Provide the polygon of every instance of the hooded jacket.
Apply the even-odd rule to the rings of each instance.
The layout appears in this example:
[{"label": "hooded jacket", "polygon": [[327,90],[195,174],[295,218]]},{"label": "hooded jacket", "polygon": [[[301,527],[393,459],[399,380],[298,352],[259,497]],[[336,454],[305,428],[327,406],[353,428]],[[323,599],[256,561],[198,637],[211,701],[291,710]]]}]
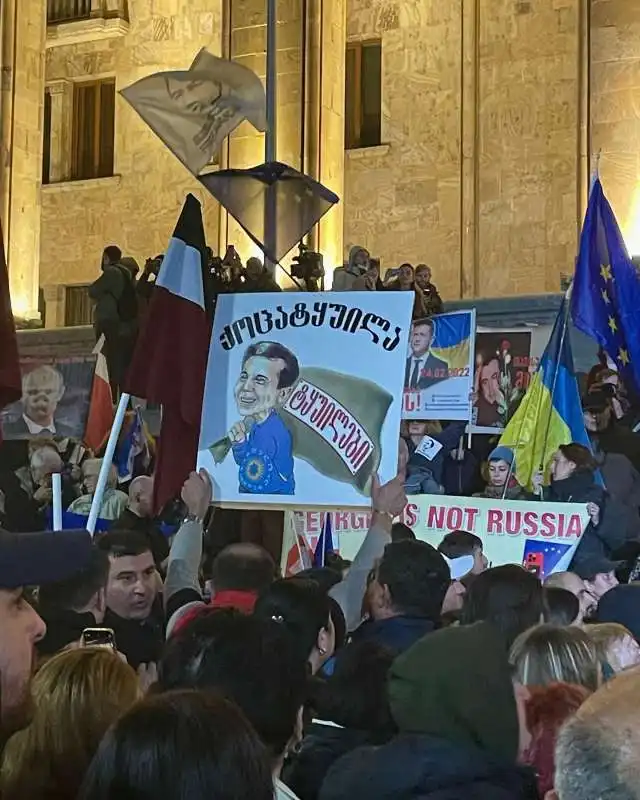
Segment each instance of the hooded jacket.
[{"label": "hooded jacket", "polygon": [[482,622],[470,626],[452,627],[430,634],[396,659],[389,672],[389,695],[392,713],[401,733],[388,744],[377,748],[359,748],[338,761],[327,775],[320,796],[321,800],[349,800],[362,797],[370,800],[538,800],[532,773],[516,766],[519,741],[519,726],[513,686],[504,642],[498,631],[489,624]]},{"label": "hooded jacket", "polygon": [[362,252],[368,252],[360,246],[353,246],[350,251],[347,263],[344,267],[340,267],[334,270],[332,288],[333,291],[348,291],[354,288],[353,284],[357,279],[366,272],[366,269],[356,265],[355,260],[358,254]]}]

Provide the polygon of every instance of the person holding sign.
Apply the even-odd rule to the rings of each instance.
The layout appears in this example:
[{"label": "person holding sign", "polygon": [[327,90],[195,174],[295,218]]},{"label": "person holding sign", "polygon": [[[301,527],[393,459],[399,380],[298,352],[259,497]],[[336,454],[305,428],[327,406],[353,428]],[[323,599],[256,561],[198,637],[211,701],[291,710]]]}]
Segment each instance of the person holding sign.
[{"label": "person holding sign", "polygon": [[596,480],[597,465],[590,451],[582,445],[574,442],[559,447],[551,461],[550,468],[551,482],[549,486],[542,486],[543,475],[539,474],[534,477],[534,484],[540,488],[540,497],[549,502],[559,502],[586,503],[590,521],[581,539],[572,563],[572,570],[581,563],[593,557],[603,557],[608,558],[628,541],[638,537],[638,525],[636,520],[632,519],[625,508],[611,498],[609,494]]},{"label": "person holding sign", "polygon": [[409,451],[409,458],[405,488],[408,495],[423,494],[443,494],[442,480],[445,458],[457,445],[466,425],[465,421],[452,423],[443,430],[439,422],[420,420],[410,420],[405,422],[405,431],[403,435]]}]

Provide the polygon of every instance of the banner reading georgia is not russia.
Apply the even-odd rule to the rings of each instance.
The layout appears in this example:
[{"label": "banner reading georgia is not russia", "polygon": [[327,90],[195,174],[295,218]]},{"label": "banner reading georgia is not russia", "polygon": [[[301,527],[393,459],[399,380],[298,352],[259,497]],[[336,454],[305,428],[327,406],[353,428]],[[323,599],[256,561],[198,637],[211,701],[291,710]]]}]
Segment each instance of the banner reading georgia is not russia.
[{"label": "banner reading georgia is not russia", "polygon": [[336,303],[325,293],[239,294],[218,297],[206,379],[198,463],[211,474],[215,503],[256,508],[273,506],[365,507],[370,505],[371,476],[377,472],[384,482],[396,474],[403,377],[413,298],[412,293],[343,292]]},{"label": "banner reading georgia is not russia", "polygon": [[470,420],[473,371],[475,324],[475,310],[447,313],[413,321],[405,363],[403,414],[403,419],[436,420]]},{"label": "banner reading georgia is not russia", "polygon": [[[530,501],[499,501],[482,498],[420,495],[411,497],[402,515],[402,520],[422,539],[437,547],[447,533],[453,530],[466,530],[482,538],[485,555],[493,566],[510,563],[521,564],[542,578],[554,572],[566,570],[589,520],[585,504],[565,504]],[[343,557],[351,559],[355,556],[368,530],[371,516],[366,512],[331,511],[332,532],[334,543]],[[296,530],[306,536],[312,549],[323,528],[325,511],[306,511],[286,512],[293,514]]]}]

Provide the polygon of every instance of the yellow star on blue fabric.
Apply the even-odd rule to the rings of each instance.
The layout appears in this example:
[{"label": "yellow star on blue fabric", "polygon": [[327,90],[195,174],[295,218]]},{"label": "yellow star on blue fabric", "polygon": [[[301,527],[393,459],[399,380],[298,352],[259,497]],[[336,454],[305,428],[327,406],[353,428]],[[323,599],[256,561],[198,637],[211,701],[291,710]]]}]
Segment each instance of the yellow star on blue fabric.
[{"label": "yellow star on blue fabric", "polygon": [[612,280],[611,267],[608,265],[603,264],[600,269],[600,273],[604,281]]},{"label": "yellow star on blue fabric", "polygon": [[614,317],[609,317],[608,324],[613,334],[614,333],[618,330],[618,327]]},{"label": "yellow star on blue fabric", "polygon": [[629,362],[629,356],[627,350],[624,348],[620,348],[618,355],[618,358],[623,365],[626,366]]},{"label": "yellow star on blue fabric", "polygon": [[607,289],[603,289],[601,292],[602,297],[605,304],[608,305],[612,302],[611,301],[608,295]]}]

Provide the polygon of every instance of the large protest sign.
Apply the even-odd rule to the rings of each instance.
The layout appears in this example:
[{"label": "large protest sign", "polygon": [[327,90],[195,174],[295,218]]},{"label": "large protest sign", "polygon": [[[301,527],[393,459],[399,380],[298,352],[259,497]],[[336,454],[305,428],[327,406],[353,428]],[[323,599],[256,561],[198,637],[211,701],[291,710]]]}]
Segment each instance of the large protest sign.
[{"label": "large protest sign", "polygon": [[403,414],[404,419],[447,420],[464,420],[470,418],[470,397],[472,388],[474,336],[475,332],[475,311],[460,311],[413,321],[405,363]]},{"label": "large protest sign", "polygon": [[410,293],[377,293],[357,292],[340,294],[339,302],[330,302],[330,295],[319,293],[253,294],[221,295],[217,303],[206,379],[198,463],[211,473],[215,503],[248,507],[292,506],[361,507],[370,505],[371,476],[377,472],[384,482],[396,474],[403,377],[413,298]]},{"label": "large protest sign", "polygon": [[[474,533],[483,540],[485,554],[493,566],[510,563],[521,564],[543,578],[554,572],[567,569],[581,536],[589,522],[586,505],[497,500],[481,498],[421,495],[412,497],[401,518],[422,539],[436,547],[448,532],[459,529]],[[346,558],[354,558],[369,528],[370,516],[368,512],[337,511],[327,512],[308,510],[287,512],[294,515],[296,530],[308,539],[312,548],[322,529],[325,513],[331,513],[334,543],[338,543],[341,555]],[[285,527],[291,521],[285,520]]]},{"label": "large protest sign", "polygon": [[38,435],[52,435],[82,439],[85,430],[95,363],[95,355],[60,358],[49,355],[41,357],[35,355],[21,357],[20,362],[22,377],[22,399],[7,407],[0,416],[3,436],[6,440],[25,439]]},{"label": "large protest sign", "polygon": [[476,333],[475,360],[473,396],[472,432],[477,433],[496,433],[503,430],[525,394],[535,367],[532,360],[532,335],[530,330],[480,329]]}]

